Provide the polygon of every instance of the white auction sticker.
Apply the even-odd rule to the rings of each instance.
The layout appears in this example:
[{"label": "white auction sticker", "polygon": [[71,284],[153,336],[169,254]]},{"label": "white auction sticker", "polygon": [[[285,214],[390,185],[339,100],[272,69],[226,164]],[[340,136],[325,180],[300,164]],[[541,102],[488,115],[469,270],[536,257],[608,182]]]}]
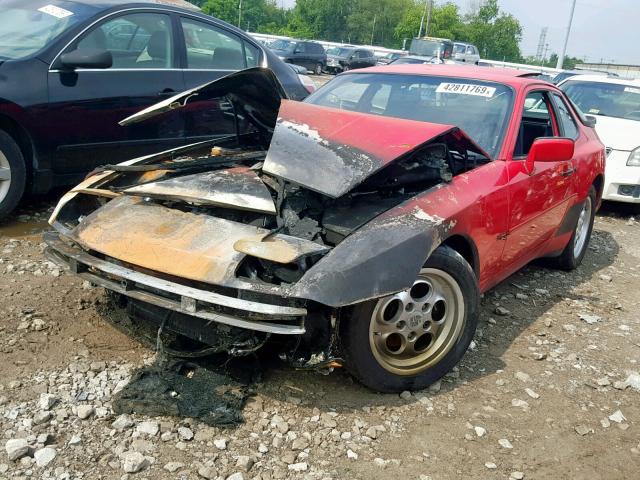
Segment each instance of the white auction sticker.
[{"label": "white auction sticker", "polygon": [[73,12],[67,10],[53,5],[47,5],[38,9],[38,11],[48,14],[57,18],[62,19],[73,15]]},{"label": "white auction sticker", "polygon": [[630,87],[626,87],[625,86],[624,91],[630,93],[640,94],[640,88]]},{"label": "white auction sticker", "polygon": [[446,83],[440,83],[436,90],[437,93],[448,93],[469,95],[480,96],[489,98],[494,96],[496,89],[495,87],[490,87],[482,85],[472,84]]}]

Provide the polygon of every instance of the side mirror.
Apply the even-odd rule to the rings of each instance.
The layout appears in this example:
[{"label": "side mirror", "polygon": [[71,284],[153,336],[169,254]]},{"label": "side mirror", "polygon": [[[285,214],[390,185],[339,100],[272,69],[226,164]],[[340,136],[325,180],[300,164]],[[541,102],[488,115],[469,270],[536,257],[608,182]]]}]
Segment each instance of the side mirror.
[{"label": "side mirror", "polygon": [[73,70],[77,68],[106,69],[111,68],[113,64],[113,58],[110,51],[99,49],[80,49],[64,54],[59,58],[64,69]]},{"label": "side mirror", "polygon": [[571,160],[574,155],[575,142],[571,139],[558,137],[542,137],[535,140],[531,147],[526,160],[527,171],[532,173],[536,162],[559,162]]},{"label": "side mirror", "polygon": [[595,128],[597,122],[597,118],[593,116],[589,115],[585,115],[584,121],[585,119],[585,125],[592,128]]}]

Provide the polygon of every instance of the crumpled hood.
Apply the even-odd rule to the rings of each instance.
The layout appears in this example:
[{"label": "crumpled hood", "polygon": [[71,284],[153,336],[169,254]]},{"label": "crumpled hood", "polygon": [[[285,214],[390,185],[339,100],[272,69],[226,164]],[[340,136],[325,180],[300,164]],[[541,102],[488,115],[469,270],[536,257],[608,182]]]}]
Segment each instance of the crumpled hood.
[{"label": "crumpled hood", "polygon": [[594,116],[598,119],[595,128],[598,135],[605,146],[616,150],[627,151],[632,151],[640,146],[640,121],[630,120],[618,118],[589,114]]},{"label": "crumpled hood", "polygon": [[385,166],[406,156],[424,144],[448,133],[454,134],[467,143],[469,149],[490,157],[457,127],[355,112],[290,101],[282,101],[277,123],[263,168],[265,172],[323,194],[336,198],[346,194]]},{"label": "crumpled hood", "polygon": [[253,125],[265,135],[270,135],[275,124],[278,110],[281,100],[288,98],[282,86],[273,72],[266,68],[257,67],[235,72],[220,79],[202,85],[186,91],[151,106],[119,122],[122,127],[137,123],[175,109],[183,108],[190,102],[210,100],[216,98],[226,97],[234,106],[237,112],[246,116]]}]

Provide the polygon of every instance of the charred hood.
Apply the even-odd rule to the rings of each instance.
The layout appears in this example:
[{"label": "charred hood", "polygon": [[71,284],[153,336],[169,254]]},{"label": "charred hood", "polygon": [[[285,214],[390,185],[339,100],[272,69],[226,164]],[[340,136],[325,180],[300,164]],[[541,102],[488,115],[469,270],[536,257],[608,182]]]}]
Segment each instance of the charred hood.
[{"label": "charred hood", "polygon": [[281,105],[277,122],[263,168],[264,172],[309,189],[334,198],[341,197],[387,166],[409,156],[425,144],[450,137],[468,150],[489,158],[466,134],[457,127],[361,113],[284,100]]}]

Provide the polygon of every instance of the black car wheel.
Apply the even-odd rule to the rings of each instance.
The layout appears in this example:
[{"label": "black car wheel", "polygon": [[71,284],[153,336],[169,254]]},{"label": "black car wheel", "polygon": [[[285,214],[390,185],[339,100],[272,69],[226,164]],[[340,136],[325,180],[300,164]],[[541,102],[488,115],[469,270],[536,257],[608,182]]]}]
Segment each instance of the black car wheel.
[{"label": "black car wheel", "polygon": [[317,75],[321,75],[322,73],[323,68],[322,64],[318,63],[315,67],[314,72]]},{"label": "black car wheel", "polygon": [[567,245],[560,256],[550,259],[553,266],[566,270],[572,270],[578,267],[581,263],[586,253],[593,227],[595,215],[597,197],[595,189],[592,185],[585,199],[572,235]]},{"label": "black car wheel", "polygon": [[22,152],[10,135],[3,131],[0,131],[0,220],[7,216],[18,204],[23,195],[26,181],[26,170]]},{"label": "black car wheel", "polygon": [[352,68],[348,65],[345,65],[343,68],[343,72],[349,71]]},{"label": "black car wheel", "polygon": [[342,318],[340,328],[341,345],[347,369],[364,385],[374,390],[384,392],[394,392],[423,389],[443,376],[461,360],[474,335],[478,320],[479,290],[474,272],[462,256],[449,247],[441,246],[430,256],[411,288],[392,295],[358,304]]}]

